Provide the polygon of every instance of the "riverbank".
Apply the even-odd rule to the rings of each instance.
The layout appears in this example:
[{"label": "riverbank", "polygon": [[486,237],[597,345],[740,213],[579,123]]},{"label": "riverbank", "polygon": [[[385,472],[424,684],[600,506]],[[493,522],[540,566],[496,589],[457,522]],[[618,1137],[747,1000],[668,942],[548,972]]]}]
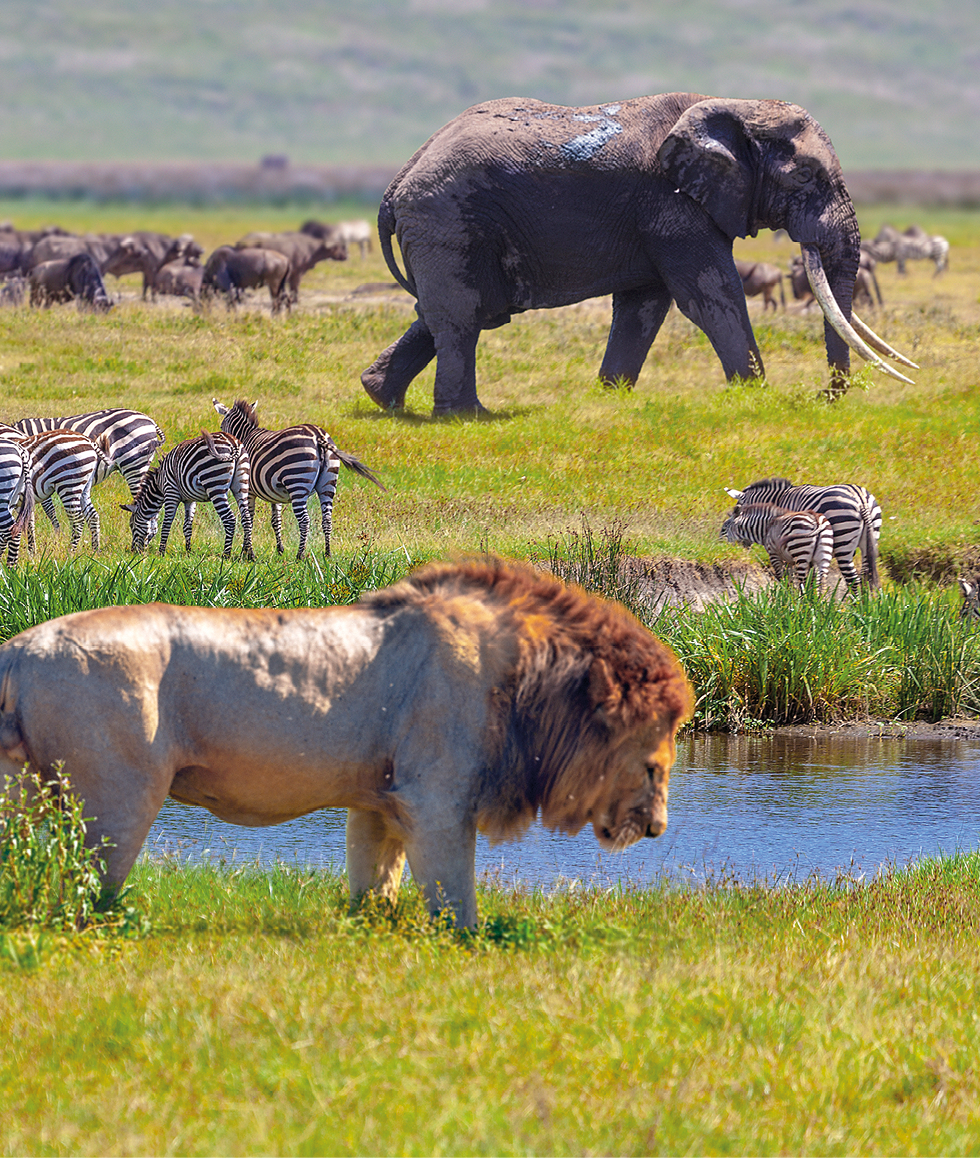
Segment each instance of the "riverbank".
[{"label": "riverbank", "polygon": [[1,1059],[0,1151],[6,1154],[211,1153],[343,1154],[974,1153],[980,1143],[980,1088],[973,996],[980,982],[980,858],[974,855],[925,863],[866,882],[806,883],[775,889],[759,885],[541,892],[481,889],[482,926],[475,936],[456,935],[425,921],[412,889],[396,913],[349,914],[342,879],[327,873],[141,865],[133,895],[151,923],[150,931],[130,938],[0,937],[0,1015],[7,1041]]}]

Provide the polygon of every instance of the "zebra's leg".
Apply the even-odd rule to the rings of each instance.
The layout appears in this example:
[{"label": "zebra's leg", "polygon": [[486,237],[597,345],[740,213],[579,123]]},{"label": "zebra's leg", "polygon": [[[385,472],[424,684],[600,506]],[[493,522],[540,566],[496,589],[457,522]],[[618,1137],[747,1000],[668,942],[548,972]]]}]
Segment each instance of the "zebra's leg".
[{"label": "zebra's leg", "polygon": [[191,544],[193,524],[196,511],[196,503],[184,500],[184,515],[183,530],[185,541],[185,553],[191,553]]},{"label": "zebra's leg", "polygon": [[168,540],[172,525],[176,515],[177,507],[180,501],[178,497],[168,495],[165,499],[163,508],[164,512],[159,549],[161,555],[165,555]]},{"label": "zebra's leg", "polygon": [[332,520],[332,512],[336,491],[339,466],[325,465],[321,470],[316,485],[316,489],[321,509],[321,521],[325,545],[325,554],[328,559],[331,554]]},{"label": "zebra's leg", "polygon": [[100,517],[91,499],[91,492],[95,477],[94,471],[81,493],[81,509],[83,517],[88,524],[90,529],[93,552],[100,552]]},{"label": "zebra's leg", "polygon": [[62,489],[60,495],[65,512],[70,524],[71,534],[69,550],[76,550],[81,540],[85,525],[85,519],[83,513],[81,488],[67,491]]},{"label": "zebra's leg", "polygon": [[854,564],[854,557],[853,553],[849,555],[835,553],[840,572],[846,583],[849,592],[853,592],[857,590],[860,584],[860,580]]},{"label": "zebra's leg", "polygon": [[231,558],[235,528],[236,524],[234,514],[227,499],[227,495],[223,492],[218,491],[212,495],[211,501],[223,525],[225,533],[225,540],[223,554],[223,559]]},{"label": "zebra's leg", "polygon": [[272,526],[275,536],[277,553],[281,555],[284,553],[284,548],[282,534],[282,522],[281,505],[277,503],[271,503],[271,520]]},{"label": "zebra's leg", "polygon": [[331,554],[332,514],[334,496],[332,492],[329,496],[322,494],[319,495],[321,510],[321,519],[325,545],[325,554],[328,559]]},{"label": "zebra's leg", "polygon": [[299,532],[299,545],[296,558],[298,562],[303,559],[305,553],[309,531],[310,522],[308,506],[309,494],[292,496],[291,503],[294,515],[297,521]]},{"label": "zebra's leg", "polygon": [[243,531],[243,540],[242,557],[251,561],[255,559],[252,541],[252,504],[245,488],[241,484],[234,487],[232,492],[235,496]]},{"label": "zebra's leg", "polygon": [[49,495],[41,500],[41,506],[52,525],[55,530],[60,532],[60,524],[56,512],[53,497]]}]

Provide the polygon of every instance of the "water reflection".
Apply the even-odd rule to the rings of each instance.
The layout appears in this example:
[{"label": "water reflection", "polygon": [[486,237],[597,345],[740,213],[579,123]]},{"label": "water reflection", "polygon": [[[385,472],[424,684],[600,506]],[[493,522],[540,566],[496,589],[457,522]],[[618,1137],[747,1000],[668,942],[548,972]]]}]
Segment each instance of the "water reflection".
[{"label": "water reflection", "polygon": [[[589,827],[573,839],[553,836],[536,825],[522,842],[492,847],[481,837],[477,853],[477,871],[491,873],[504,881],[549,886],[563,878],[608,885],[621,881],[643,884],[664,875],[688,881],[733,874],[744,880],[760,877],[772,880],[804,879],[813,872],[831,878],[839,867],[871,875],[883,864],[902,865],[921,856],[977,848],[980,835],[980,742],[973,740],[772,736],[740,737],[689,737],[680,743],[670,791],[670,825],[664,836],[616,855],[601,852]],[[302,865],[344,867],[344,812],[329,809],[271,828],[250,829],[224,824],[202,810],[167,801],[146,843],[149,854],[179,847],[192,858],[208,855],[267,863],[277,859]]]}]

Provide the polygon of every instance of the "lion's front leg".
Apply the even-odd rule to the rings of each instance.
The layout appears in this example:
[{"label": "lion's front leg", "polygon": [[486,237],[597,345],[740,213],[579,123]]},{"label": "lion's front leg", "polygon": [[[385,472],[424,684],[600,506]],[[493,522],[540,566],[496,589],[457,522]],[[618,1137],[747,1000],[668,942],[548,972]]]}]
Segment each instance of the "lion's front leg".
[{"label": "lion's front leg", "polygon": [[475,875],[476,828],[475,821],[463,821],[450,827],[425,825],[425,818],[414,818],[412,834],[405,841],[408,862],[414,878],[423,889],[429,910],[432,916],[447,910],[452,911],[457,927],[475,927],[477,923],[477,909]]},{"label": "lion's front leg", "polygon": [[390,832],[384,818],[378,813],[349,809],[346,828],[347,869],[351,900],[370,892],[394,902],[397,897],[406,857],[402,838]]}]

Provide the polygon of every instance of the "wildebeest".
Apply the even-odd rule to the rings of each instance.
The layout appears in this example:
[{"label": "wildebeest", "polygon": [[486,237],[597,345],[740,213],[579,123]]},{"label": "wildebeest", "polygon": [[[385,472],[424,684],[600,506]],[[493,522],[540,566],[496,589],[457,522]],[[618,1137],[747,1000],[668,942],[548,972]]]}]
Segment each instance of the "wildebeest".
[{"label": "wildebeest", "polygon": [[229,310],[241,300],[243,290],[267,286],[270,293],[272,313],[277,314],[284,307],[288,309],[290,302],[286,281],[290,271],[289,261],[284,255],[274,250],[258,248],[240,249],[224,246],[215,250],[209,257],[205,266],[201,286],[201,297],[207,299],[220,292],[224,294]]},{"label": "wildebeest", "polygon": [[28,269],[48,261],[66,259],[81,253],[89,253],[97,264],[100,274],[105,272],[107,266],[117,253],[122,235],[114,234],[86,234],[84,235],[48,235],[42,238],[35,244],[25,262]]},{"label": "wildebeest", "polygon": [[200,299],[204,269],[197,260],[181,259],[165,263],[155,274],[152,292],[159,294],[186,297],[196,304]]},{"label": "wildebeest", "polygon": [[751,262],[736,260],[735,265],[741,279],[746,297],[762,294],[764,311],[771,305],[775,312],[777,308],[775,291],[778,287],[781,306],[785,309],[785,299],[783,287],[783,273],[776,265],[764,262]]},{"label": "wildebeest", "polygon": [[236,243],[236,249],[246,250],[258,247],[279,252],[288,259],[290,267],[288,279],[289,298],[292,303],[297,302],[299,286],[302,276],[317,264],[327,259],[341,261],[347,259],[347,247],[341,238],[317,238],[301,232],[291,232],[273,233],[257,232],[246,235]]},{"label": "wildebeest", "polygon": [[189,233],[175,238],[166,234],[150,231],[135,231],[121,237],[116,250],[103,267],[103,272],[119,277],[131,273],[141,273],[143,279],[142,296],[153,295],[157,272],[167,263],[189,257],[200,257],[204,252]]},{"label": "wildebeest", "polygon": [[342,240],[350,251],[352,245],[357,245],[362,259],[371,251],[373,238],[375,234],[373,226],[365,219],[356,219],[333,224],[308,219],[301,227],[300,232],[323,239]]},{"label": "wildebeest", "polygon": [[31,268],[28,275],[31,305],[47,307],[56,302],[67,302],[75,300],[96,310],[104,312],[112,308],[99,267],[90,253],[82,252],[68,258],[44,262]]}]

